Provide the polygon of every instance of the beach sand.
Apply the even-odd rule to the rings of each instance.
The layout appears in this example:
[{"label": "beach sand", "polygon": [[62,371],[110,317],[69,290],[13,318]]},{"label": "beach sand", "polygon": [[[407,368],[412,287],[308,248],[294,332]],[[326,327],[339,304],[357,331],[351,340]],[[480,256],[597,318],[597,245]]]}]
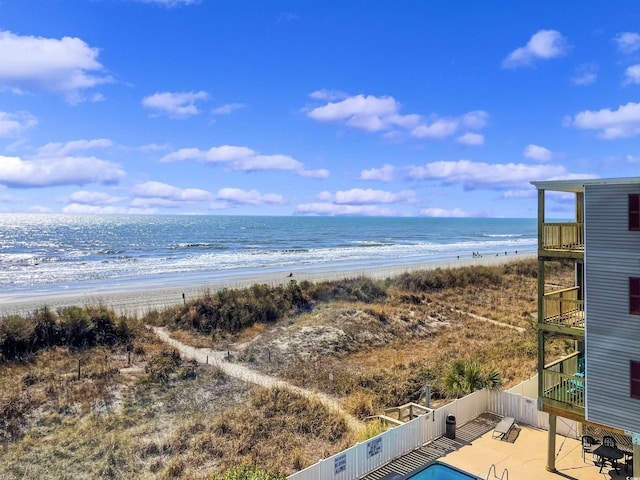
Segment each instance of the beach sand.
[{"label": "beach sand", "polygon": [[513,261],[535,258],[535,254],[531,253],[512,254],[419,264],[377,267],[347,271],[343,270],[328,271],[326,267],[294,270],[294,274],[290,278],[286,272],[238,274],[212,283],[171,287],[159,287],[152,284],[144,284],[129,287],[125,290],[88,290],[55,294],[50,293],[26,296],[0,295],[0,317],[16,314],[23,315],[31,312],[40,307],[46,306],[54,310],[62,307],[75,305],[79,306],[101,304],[114,309],[118,314],[139,317],[151,310],[167,308],[201,296],[207,292],[213,292],[226,288],[232,289],[249,287],[254,284],[285,285],[294,280],[299,282],[305,280],[315,282],[364,277],[375,279],[384,279],[397,276],[403,273],[425,270],[457,268],[478,265],[498,265]]}]

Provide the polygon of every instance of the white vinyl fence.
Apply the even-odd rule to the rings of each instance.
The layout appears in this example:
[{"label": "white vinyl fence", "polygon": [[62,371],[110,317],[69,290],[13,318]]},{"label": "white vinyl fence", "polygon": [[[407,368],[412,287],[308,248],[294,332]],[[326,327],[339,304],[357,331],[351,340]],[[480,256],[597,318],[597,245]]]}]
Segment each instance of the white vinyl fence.
[{"label": "white vinyl fence", "polygon": [[[478,391],[418,417],[402,425],[394,427],[379,435],[330,457],[322,460],[307,468],[289,476],[288,480],[356,480],[389,462],[445,434],[447,415],[455,415],[457,425],[462,425],[486,412],[512,417],[519,423],[543,429],[548,429],[548,413],[537,411],[537,400],[513,392],[532,391],[531,384],[537,385],[537,375],[508,391],[500,392],[492,392],[485,390]],[[558,418],[557,434],[577,438],[577,429],[576,422]]]}]

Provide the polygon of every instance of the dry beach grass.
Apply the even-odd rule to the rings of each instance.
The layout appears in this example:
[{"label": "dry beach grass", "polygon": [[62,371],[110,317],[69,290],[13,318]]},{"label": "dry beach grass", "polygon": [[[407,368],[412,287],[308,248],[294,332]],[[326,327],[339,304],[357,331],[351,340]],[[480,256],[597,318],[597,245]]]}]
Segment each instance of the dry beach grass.
[{"label": "dry beach grass", "polygon": [[[340,415],[319,402],[286,388],[261,388],[228,375],[219,367],[172,361],[172,348],[159,340],[139,322],[132,322],[133,340],[128,349],[122,346],[72,350],[55,347],[22,362],[4,363],[0,366],[0,420],[5,447],[0,460],[0,478],[204,478],[245,462],[288,474],[375,432],[376,425],[368,433],[354,432]],[[488,267],[411,273],[390,280],[357,278],[326,284],[305,284],[301,292],[321,298],[266,322],[250,323],[227,331],[215,329],[205,334],[193,325],[204,325],[195,315],[218,297],[214,295],[151,313],[145,320],[173,328],[172,336],[186,344],[228,352],[233,362],[300,387],[326,394],[340,403],[343,409],[361,418],[408,401],[423,402],[423,385],[432,384],[435,403],[448,401],[441,385],[442,373],[454,359],[465,359],[501,370],[506,387],[534,374],[536,363],[536,338],[533,326],[537,264],[533,259]],[[558,265],[554,283],[568,282],[570,273]],[[83,367],[77,379],[78,359]],[[557,345],[559,355],[567,346]]]}]

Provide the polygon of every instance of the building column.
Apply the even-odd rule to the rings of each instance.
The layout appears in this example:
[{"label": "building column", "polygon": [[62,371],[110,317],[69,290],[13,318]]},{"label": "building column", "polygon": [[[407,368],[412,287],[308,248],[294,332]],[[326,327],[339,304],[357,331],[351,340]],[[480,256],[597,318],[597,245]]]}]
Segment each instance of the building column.
[{"label": "building column", "polygon": [[547,459],[547,463],[546,470],[550,472],[556,472],[555,462],[556,454],[556,423],[557,417],[553,414],[549,414],[548,446]]},{"label": "building column", "polygon": [[[633,445],[633,473],[634,477],[638,477],[640,474],[640,444],[634,442]],[[634,440],[636,440],[635,437]]]}]

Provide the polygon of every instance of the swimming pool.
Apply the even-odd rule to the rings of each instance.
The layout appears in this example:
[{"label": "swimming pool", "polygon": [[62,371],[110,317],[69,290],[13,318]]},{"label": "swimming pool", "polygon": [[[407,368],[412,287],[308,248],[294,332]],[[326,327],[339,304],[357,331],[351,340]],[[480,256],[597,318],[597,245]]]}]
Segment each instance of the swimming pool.
[{"label": "swimming pool", "polygon": [[409,476],[405,477],[405,480],[483,480],[478,477],[463,471],[455,467],[439,462],[433,462],[423,468],[409,474]]}]

